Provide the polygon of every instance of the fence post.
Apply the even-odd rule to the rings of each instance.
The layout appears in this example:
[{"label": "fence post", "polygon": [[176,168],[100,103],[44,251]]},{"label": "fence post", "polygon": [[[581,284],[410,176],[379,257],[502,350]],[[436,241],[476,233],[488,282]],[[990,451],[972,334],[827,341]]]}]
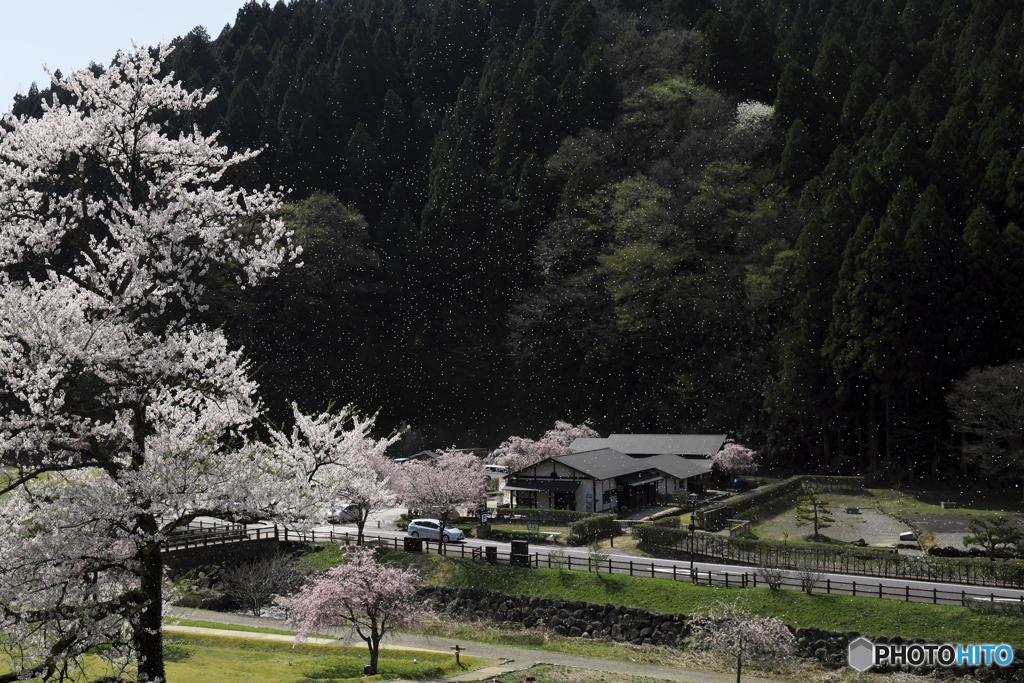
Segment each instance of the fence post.
[{"label": "fence post", "polygon": [[909,593],[910,589],[908,584],[906,587],[905,585],[905,602],[909,602],[909,599],[910,597]]},{"label": "fence post", "polygon": [[965,591],[961,591],[961,606],[966,606],[966,604]]},{"label": "fence post", "polygon": [[937,589],[935,588],[933,588],[933,604],[937,604]]},{"label": "fence post", "polygon": [[826,593],[829,594],[830,594],[830,579],[827,578],[826,581]]},{"label": "fence post", "polygon": [[725,587],[728,588],[729,588],[729,573],[727,572],[725,572]]},{"label": "fence post", "polygon": [[[677,568],[677,565],[673,563],[672,567],[673,571],[673,581],[677,580],[676,572]],[[1024,600],[1024,596],[1022,596],[1022,600]]]},{"label": "fence post", "polygon": [[856,596],[856,580],[852,581],[852,595],[855,596]]},{"label": "fence post", "polygon": [[883,586],[880,581],[878,588],[878,595],[879,599],[883,599]]},{"label": "fence post", "polygon": [[756,571],[752,573],[752,577],[753,587],[756,588],[757,586],[757,573]]},{"label": "fence post", "polygon": [[633,575],[633,562],[631,559],[629,562],[629,573],[632,578]]},{"label": "fence post", "polygon": [[613,562],[611,558],[610,557],[608,561],[609,563],[608,568],[608,573],[611,574],[613,573],[613,568],[612,564]]},{"label": "fence post", "polygon": [[651,578],[655,578],[655,566],[653,562],[652,562],[650,566],[651,572]]}]

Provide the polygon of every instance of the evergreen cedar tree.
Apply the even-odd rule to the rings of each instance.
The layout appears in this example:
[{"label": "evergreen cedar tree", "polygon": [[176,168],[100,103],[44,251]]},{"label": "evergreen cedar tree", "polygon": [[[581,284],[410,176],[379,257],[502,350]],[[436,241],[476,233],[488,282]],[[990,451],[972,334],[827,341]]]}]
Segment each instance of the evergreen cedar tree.
[{"label": "evergreen cedar tree", "polygon": [[188,90],[160,72],[169,47],[120,54],[106,72],[80,71],[60,80],[39,118],[5,117],[0,144],[0,455],[4,474],[0,487],[0,645],[12,668],[0,682],[78,672],[86,653],[142,681],[164,681],[162,612],[175,593],[163,580],[162,545],[171,534],[205,513],[242,521],[268,519],[300,528],[322,518],[341,484],[396,440],[370,438],[372,422],[349,408],[309,417],[294,407],[290,433],[268,428],[266,442],[257,439],[253,428],[262,417],[250,366],[220,331],[195,320],[203,298],[206,272],[229,268],[238,286],[253,286],[299,256],[284,223],[274,216],[281,198],[277,192],[244,190],[223,182],[224,174],[254,155],[233,153],[196,130],[169,136],[166,121],[196,113],[213,102],[215,94]]},{"label": "evergreen cedar tree", "polygon": [[[382,411],[386,424],[411,421],[423,435],[445,443],[486,440],[549,424],[550,415],[589,415],[603,432],[728,432],[757,448],[765,465],[802,471],[863,472],[885,468],[893,477],[962,474],[943,394],[972,368],[1003,364],[1024,356],[1024,313],[1018,292],[1024,277],[1024,158],[1022,25],[1015,0],[900,0],[891,3],[794,0],[743,1],[721,10],[707,0],[450,2],[247,2],[232,25],[213,38],[198,29],[179,39],[167,65],[192,89],[216,87],[223,96],[175,123],[183,130],[221,131],[233,150],[264,148],[262,155],[226,173],[238,187],[289,186],[297,210],[314,191],[333,192],[340,220],[311,240],[368,254],[365,266],[310,275],[287,271],[274,283],[240,291],[213,271],[206,322],[248,349],[261,373],[264,399],[276,423],[289,419],[288,396],[309,396],[306,411],[340,395]],[[775,108],[770,135],[744,136],[736,129],[736,103],[751,99]],[[50,91],[35,89],[15,103],[15,113],[36,116]],[[311,213],[298,211],[288,225],[307,230]]]}]

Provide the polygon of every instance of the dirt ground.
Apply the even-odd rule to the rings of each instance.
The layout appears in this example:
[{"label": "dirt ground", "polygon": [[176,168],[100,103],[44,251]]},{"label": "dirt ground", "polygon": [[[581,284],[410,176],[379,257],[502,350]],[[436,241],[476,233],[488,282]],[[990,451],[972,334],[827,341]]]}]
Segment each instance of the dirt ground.
[{"label": "dirt ground", "polygon": [[[855,496],[843,494],[826,494],[824,499],[828,500],[831,517],[835,520],[830,527],[821,531],[822,534],[837,540],[849,543],[862,539],[869,545],[880,546],[892,546],[898,543],[900,533],[913,530],[910,527],[885,514],[874,507],[860,507],[865,501],[864,496]],[[782,541],[784,533],[788,533],[788,538],[794,540],[813,534],[813,527],[809,525],[797,527],[796,506],[766,521],[753,526],[753,531],[759,538]],[[857,507],[858,513],[847,513],[846,507]]]},{"label": "dirt ground", "polygon": [[[930,532],[934,540],[934,544],[941,547],[950,546],[956,548],[963,548],[963,539],[968,533],[968,521],[976,515],[961,514],[955,515],[951,514],[931,515],[908,515],[909,519],[916,525]],[[1010,523],[1024,530],[1024,517],[1017,515],[1005,515]]]}]

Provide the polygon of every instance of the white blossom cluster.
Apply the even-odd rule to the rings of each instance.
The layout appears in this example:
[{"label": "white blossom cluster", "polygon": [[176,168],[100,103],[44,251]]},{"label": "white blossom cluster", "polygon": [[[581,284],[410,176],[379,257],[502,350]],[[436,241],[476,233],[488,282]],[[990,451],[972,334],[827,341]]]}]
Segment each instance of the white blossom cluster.
[{"label": "white blossom cluster", "polygon": [[774,106],[751,100],[738,103],[737,108],[734,131],[739,134],[748,134],[759,135],[769,132],[774,122]]}]

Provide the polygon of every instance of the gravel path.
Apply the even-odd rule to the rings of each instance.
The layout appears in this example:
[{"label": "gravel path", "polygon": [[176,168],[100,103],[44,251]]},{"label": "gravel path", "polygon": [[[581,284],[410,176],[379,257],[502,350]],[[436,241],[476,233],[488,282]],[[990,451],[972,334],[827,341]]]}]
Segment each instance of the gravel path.
[{"label": "gravel path", "polygon": [[[848,543],[863,539],[868,545],[883,546],[893,546],[899,542],[899,536],[902,532],[913,531],[910,527],[874,508],[861,506],[858,513],[847,513],[844,496],[837,494],[825,496],[830,503],[829,508],[835,521],[832,526],[822,531],[824,535]],[[811,535],[814,527],[808,525],[797,527],[795,507],[765,522],[754,526],[754,533],[763,539],[781,540],[784,533],[788,533],[788,538],[796,539]]]},{"label": "gravel path", "polygon": [[[940,515],[913,515],[909,517],[917,525],[931,532],[936,546],[943,547],[948,546],[959,549],[963,549],[963,538],[969,534],[968,527],[968,522],[974,515],[961,515],[944,514]],[[1024,517],[1016,515],[1005,515],[1010,523],[1024,530]]]}]

